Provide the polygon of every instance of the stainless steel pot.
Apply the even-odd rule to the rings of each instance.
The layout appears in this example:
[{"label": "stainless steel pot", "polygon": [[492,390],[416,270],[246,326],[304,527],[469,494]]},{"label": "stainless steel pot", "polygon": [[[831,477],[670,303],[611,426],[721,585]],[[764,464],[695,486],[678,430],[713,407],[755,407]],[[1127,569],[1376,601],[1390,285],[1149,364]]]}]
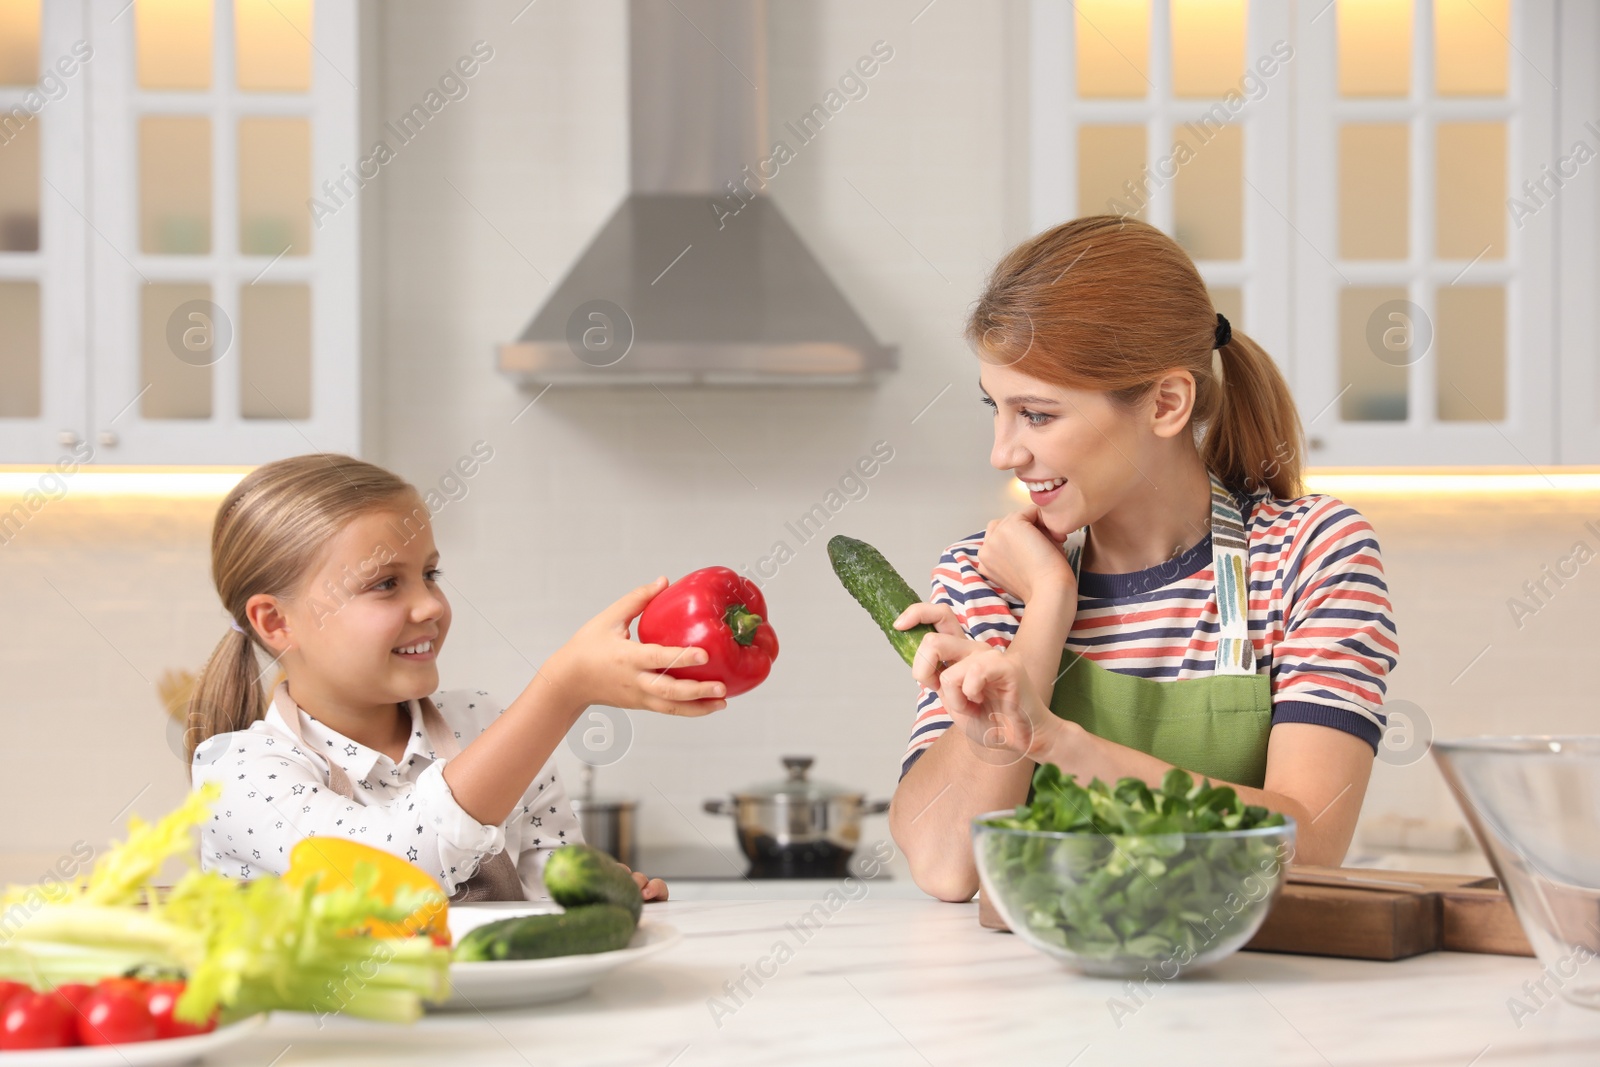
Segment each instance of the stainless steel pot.
[{"label": "stainless steel pot", "polygon": [[848,860],[860,842],[860,817],[888,812],[889,801],[864,802],[862,794],[807,779],[813,757],[783,757],[788,778],[733,794],[732,800],[714,799],[704,802],[704,811],[718,815],[734,815],[741,849],[751,862],[750,877],[842,877],[847,873]]},{"label": "stainless steel pot", "polygon": [[582,794],[569,800],[578,820],[585,843],[610,855],[633,869],[637,868],[636,814],[637,802],[631,799],[601,798],[595,795],[595,767],[586,763],[582,771]]},{"label": "stainless steel pot", "polygon": [[571,799],[571,806],[579,821],[585,843],[612,856],[632,868],[637,868],[636,802],[632,800],[617,800],[582,797]]}]

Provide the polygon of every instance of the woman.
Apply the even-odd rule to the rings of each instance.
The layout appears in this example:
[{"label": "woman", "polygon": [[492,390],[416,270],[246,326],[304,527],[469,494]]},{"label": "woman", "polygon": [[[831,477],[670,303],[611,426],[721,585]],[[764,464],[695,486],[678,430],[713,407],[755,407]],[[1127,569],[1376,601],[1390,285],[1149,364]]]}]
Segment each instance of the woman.
[{"label": "woman", "polygon": [[968,829],[974,815],[1024,803],[1035,764],[1051,761],[1086,782],[1136,776],[1156,785],[1172,765],[1234,786],[1246,802],[1284,812],[1298,822],[1296,863],[1339,864],[1348,848],[1385,721],[1379,709],[1398,651],[1377,542],[1365,518],[1333,497],[1301,495],[1301,425],[1285,382],[1268,355],[1216,313],[1192,261],[1171,238],[1136,220],[1097,215],[1065,223],[1022,244],[1001,260],[968,323],[967,334],[979,357],[982,401],[994,409],[993,465],[1027,484],[1032,503],[948,548],[934,571],[932,602],[909,607],[895,625],[933,624],[912,665],[922,691],[890,823],[920,888],[944,900],[967,900],[978,887]]}]

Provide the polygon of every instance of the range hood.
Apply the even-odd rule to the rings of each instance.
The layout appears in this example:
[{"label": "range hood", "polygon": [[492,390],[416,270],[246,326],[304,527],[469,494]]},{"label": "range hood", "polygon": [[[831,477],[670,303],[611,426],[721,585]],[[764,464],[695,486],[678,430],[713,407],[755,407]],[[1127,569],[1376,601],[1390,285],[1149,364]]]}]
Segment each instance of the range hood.
[{"label": "range hood", "polygon": [[[498,368],[526,384],[674,384],[855,383],[867,381],[897,366],[896,350],[879,342],[771,199],[761,193],[767,180],[783,181],[782,168],[773,174],[774,143],[766,138],[765,0],[629,0],[630,191],[516,340],[499,346]],[[803,153],[792,133],[784,132],[788,148]],[[820,109],[819,127],[832,117]]]}]

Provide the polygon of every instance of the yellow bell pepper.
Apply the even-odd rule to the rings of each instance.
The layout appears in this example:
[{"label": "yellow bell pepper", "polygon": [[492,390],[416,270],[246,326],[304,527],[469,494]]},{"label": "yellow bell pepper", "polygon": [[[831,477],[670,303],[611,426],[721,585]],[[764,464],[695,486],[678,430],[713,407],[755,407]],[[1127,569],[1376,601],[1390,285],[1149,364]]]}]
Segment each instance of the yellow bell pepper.
[{"label": "yellow bell pepper", "polygon": [[356,933],[382,938],[403,938],[425,934],[441,945],[449,945],[451,941],[448,924],[448,904],[440,884],[417,867],[388,852],[356,842],[324,837],[307,837],[291,849],[289,867],[282,877],[283,882],[296,889],[320,874],[319,892],[353,886],[357,864],[371,865],[378,873],[378,879],[373,891],[387,902],[393,902],[397,890],[404,888],[434,892],[440,897],[437,905],[420,909],[400,923],[376,921]]}]

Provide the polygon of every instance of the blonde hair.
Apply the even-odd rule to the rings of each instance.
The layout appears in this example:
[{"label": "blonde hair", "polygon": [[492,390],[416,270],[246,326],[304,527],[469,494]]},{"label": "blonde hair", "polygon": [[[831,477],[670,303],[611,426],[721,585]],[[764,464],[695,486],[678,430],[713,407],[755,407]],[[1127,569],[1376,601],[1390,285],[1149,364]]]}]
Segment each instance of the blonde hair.
[{"label": "blonde hair", "polygon": [[1009,365],[1030,376],[1058,386],[1106,392],[1124,405],[1139,402],[1162,375],[1174,369],[1188,369],[1197,384],[1192,420],[1204,464],[1229,488],[1252,495],[1266,489],[1278,498],[1292,499],[1302,495],[1302,426],[1288,387],[1271,356],[1236,327],[1220,350],[1220,380],[1212,362],[1218,319],[1203,281],[1187,253],[1168,235],[1137,219],[1102,214],[1068,221],[1025,241],[1000,260],[969,319],[966,336],[982,358]]},{"label": "blonde hair", "polygon": [[263,593],[287,597],[295,595],[318,562],[330,541],[352,520],[367,513],[395,508],[417,490],[402,478],[378,466],[344,455],[314,454],[272,462],[250,471],[221,503],[214,521],[211,543],[212,582],[234,624],[216,646],[196,682],[187,707],[185,738],[186,754],[216,734],[244,729],[264,716],[270,704],[255,651],[260,642],[244,612],[250,597]]}]

